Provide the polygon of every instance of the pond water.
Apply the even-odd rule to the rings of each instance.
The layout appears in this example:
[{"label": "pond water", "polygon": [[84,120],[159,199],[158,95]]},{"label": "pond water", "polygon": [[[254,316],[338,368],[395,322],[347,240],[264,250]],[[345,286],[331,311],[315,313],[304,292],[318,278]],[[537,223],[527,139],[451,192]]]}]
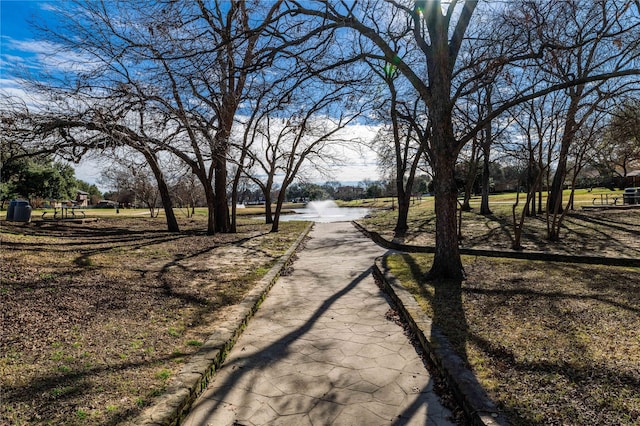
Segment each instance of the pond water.
[{"label": "pond water", "polygon": [[360,219],[364,217],[369,213],[369,209],[363,208],[339,207],[333,200],[325,200],[321,201],[313,201],[307,204],[307,208],[298,209],[294,209],[295,214],[289,214],[281,215],[280,221],[285,221],[298,220],[320,222],[324,223],[348,221]]}]

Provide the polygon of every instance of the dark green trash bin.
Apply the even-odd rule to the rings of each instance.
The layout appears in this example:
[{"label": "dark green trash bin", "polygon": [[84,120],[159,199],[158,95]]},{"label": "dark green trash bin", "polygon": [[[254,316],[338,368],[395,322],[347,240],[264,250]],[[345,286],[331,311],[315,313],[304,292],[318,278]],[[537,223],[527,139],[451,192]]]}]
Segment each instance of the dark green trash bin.
[{"label": "dark green trash bin", "polygon": [[14,208],[13,215],[13,221],[18,222],[30,222],[31,218],[32,207],[30,206],[28,201],[22,200],[17,200]]},{"label": "dark green trash bin", "polygon": [[623,200],[624,204],[632,205],[637,203],[637,201],[636,196],[637,192],[636,188],[626,188],[624,191],[623,196]]}]

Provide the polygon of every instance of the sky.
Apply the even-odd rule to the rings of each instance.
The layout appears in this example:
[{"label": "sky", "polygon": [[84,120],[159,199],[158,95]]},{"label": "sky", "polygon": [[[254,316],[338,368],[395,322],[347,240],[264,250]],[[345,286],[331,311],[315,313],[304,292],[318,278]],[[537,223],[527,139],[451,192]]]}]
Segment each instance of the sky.
[{"label": "sky", "polygon": [[[46,57],[46,53],[51,51],[51,44],[46,40],[38,39],[29,22],[34,19],[38,21],[52,23],[53,15],[48,9],[54,5],[58,7],[63,4],[64,0],[50,1],[0,0],[0,93],[18,96],[28,101],[30,94],[26,92],[18,85],[10,71],[11,66],[21,64],[30,67],[56,67],[56,61]],[[354,185],[366,179],[371,180],[380,179],[374,152],[364,153],[346,152],[346,158],[342,166],[331,169],[331,177],[319,176],[310,179],[322,183],[329,180],[339,181],[347,185]],[[92,184],[97,184],[103,191],[108,188],[101,187],[99,182],[101,170],[99,161],[93,160],[82,161],[79,165],[74,165],[77,178]],[[372,139],[376,130],[362,126],[353,126],[347,131],[361,138]]]}]

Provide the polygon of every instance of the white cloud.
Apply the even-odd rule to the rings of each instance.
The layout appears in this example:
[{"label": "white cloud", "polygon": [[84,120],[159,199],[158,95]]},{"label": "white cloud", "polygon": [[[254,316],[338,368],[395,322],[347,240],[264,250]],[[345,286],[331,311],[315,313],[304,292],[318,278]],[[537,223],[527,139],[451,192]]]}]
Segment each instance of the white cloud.
[{"label": "white cloud", "polygon": [[[94,69],[97,65],[91,57],[77,52],[72,52],[64,49],[63,45],[44,40],[17,40],[7,37],[3,37],[3,44],[6,45],[5,50],[9,50],[13,53],[12,55],[4,54],[1,60],[4,62],[22,65],[32,69],[43,69],[49,72],[86,72]],[[14,61],[9,60],[9,57],[18,59]],[[17,55],[22,54],[22,57]]]},{"label": "white cloud", "polygon": [[1,60],[4,62],[12,64],[20,64],[24,63],[24,58],[20,56],[7,54],[3,54]]},{"label": "white cloud", "polygon": [[100,160],[92,158],[82,159],[79,164],[71,164],[75,171],[75,176],[76,178],[91,184],[96,184],[102,192],[106,191],[107,189],[98,183],[102,173],[103,168]]}]

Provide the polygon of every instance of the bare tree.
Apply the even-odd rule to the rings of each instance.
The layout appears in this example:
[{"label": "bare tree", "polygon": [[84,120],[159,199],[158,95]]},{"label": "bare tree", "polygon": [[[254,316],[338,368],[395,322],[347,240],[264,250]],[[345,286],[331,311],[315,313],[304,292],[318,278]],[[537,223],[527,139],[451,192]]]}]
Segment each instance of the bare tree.
[{"label": "bare tree", "polygon": [[[639,35],[640,21],[628,11],[633,7],[627,2],[605,1],[592,2],[575,1],[557,3],[524,3],[520,12],[534,21],[542,43],[552,46],[545,55],[536,62],[544,80],[554,83],[568,83],[578,80],[584,80],[593,75],[613,72],[633,67],[640,57]],[[597,110],[604,107],[611,99],[632,87],[638,89],[637,79],[611,80],[607,79],[572,85],[565,90],[569,105],[565,113],[558,160],[546,208],[555,219],[562,210],[562,192],[567,174],[567,162],[570,149],[576,134]],[[549,239],[557,239],[556,226],[552,226]]]},{"label": "bare tree", "polygon": [[[455,166],[460,150],[489,122],[513,106],[548,93],[614,77],[640,73],[630,62],[619,62],[617,66],[561,82],[539,82],[519,89],[516,93],[502,94],[491,114],[462,132],[454,126],[454,107],[458,100],[482,87],[484,75],[507,71],[507,65],[524,65],[541,56],[552,47],[545,39],[539,40],[535,25],[528,28],[526,20],[520,20],[517,28],[510,31],[505,26],[500,33],[482,34],[487,21],[473,28],[479,37],[465,38],[478,5],[477,0],[453,1],[443,5],[440,1],[392,2],[371,1],[351,4],[326,0],[311,4],[292,1],[291,12],[318,18],[318,30],[331,31],[338,27],[352,28],[371,57],[374,46],[380,60],[393,64],[410,83],[427,107],[431,126],[431,138],[427,149],[434,171],[436,222],[436,252],[428,277],[461,279],[464,275],[459,251],[456,224],[457,191],[455,185]],[[481,40],[512,37],[512,43],[504,43],[510,48],[496,56],[476,58],[459,55],[463,48],[467,51]],[[608,16],[609,20],[621,21],[615,16]],[[508,72],[516,72],[514,66]],[[391,20],[395,25],[386,25]]]},{"label": "bare tree", "polygon": [[628,173],[635,169],[640,169],[640,97],[632,97],[621,100],[620,104],[613,108],[606,132],[600,140],[594,141],[596,154],[591,163],[596,165],[602,175],[607,176],[614,174],[620,177],[626,177]]},{"label": "bare tree", "polygon": [[102,173],[101,181],[110,186],[119,193],[125,193],[134,198],[129,201],[130,207],[136,208],[139,205],[144,205],[149,211],[151,218],[157,217],[159,212],[159,191],[152,173],[149,169],[144,158],[136,158],[125,151],[113,157],[110,166],[105,168]]},{"label": "bare tree", "polygon": [[[415,179],[419,164],[423,160],[429,136],[428,121],[424,112],[424,106],[419,98],[411,101],[412,93],[404,91],[397,87],[396,80],[399,74],[395,66],[387,63],[384,67],[379,67],[372,63],[368,63],[372,72],[385,83],[388,88],[390,97],[381,105],[376,108],[381,116],[380,121],[386,121],[387,113],[390,118],[391,124],[390,128],[381,129],[377,137],[380,147],[379,157],[390,164],[394,176],[392,180],[395,184],[395,194],[398,204],[398,214],[394,232],[396,237],[404,236],[408,229],[408,218],[411,199]],[[423,110],[422,114],[418,112],[419,108]],[[403,99],[407,94],[410,99]]]},{"label": "bare tree", "polygon": [[205,201],[204,192],[201,185],[194,174],[189,170],[185,170],[182,174],[177,177],[171,186],[171,192],[176,201],[177,207],[185,210],[187,218],[192,217],[195,213],[195,207],[205,205]]},{"label": "bare tree", "polygon": [[[189,3],[162,2],[150,4],[120,1],[100,2],[74,2],[59,10],[59,26],[43,30],[51,40],[73,54],[69,57],[91,58],[90,70],[83,64],[73,68],[56,85],[53,78],[45,79],[41,87],[45,93],[54,88],[65,96],[75,96],[79,93],[94,95],[96,104],[105,99],[125,99],[162,124],[169,137],[153,140],[152,151],[165,151],[182,160],[199,179],[205,190],[209,211],[208,234],[230,231],[227,197],[227,163],[230,135],[236,113],[245,98],[246,81],[251,74],[267,64],[263,49],[272,52],[264,31],[276,29],[275,19],[282,1],[273,2],[268,9],[252,8],[246,1],[226,3],[221,1]],[[135,25],[121,25],[122,22],[135,22]]]},{"label": "bare tree", "polygon": [[[252,122],[251,143],[246,144],[246,151],[251,160],[250,164],[259,170],[254,172],[248,166],[244,171],[263,191],[265,202],[267,223],[272,223],[272,232],[279,231],[279,219],[286,196],[286,190],[296,179],[300,179],[306,166],[317,170],[334,160],[330,149],[332,145],[344,142],[344,137],[339,134],[345,127],[356,120],[362,112],[364,105],[358,103],[354,88],[348,85],[336,84],[330,89],[321,92],[314,90],[320,84],[324,87],[332,82],[309,79],[305,76],[301,81],[297,81],[291,86],[292,90],[285,92],[285,96],[277,98],[277,102],[264,105],[264,111]],[[280,188],[277,196],[275,212],[271,212],[271,195],[277,177],[280,181]]]}]

